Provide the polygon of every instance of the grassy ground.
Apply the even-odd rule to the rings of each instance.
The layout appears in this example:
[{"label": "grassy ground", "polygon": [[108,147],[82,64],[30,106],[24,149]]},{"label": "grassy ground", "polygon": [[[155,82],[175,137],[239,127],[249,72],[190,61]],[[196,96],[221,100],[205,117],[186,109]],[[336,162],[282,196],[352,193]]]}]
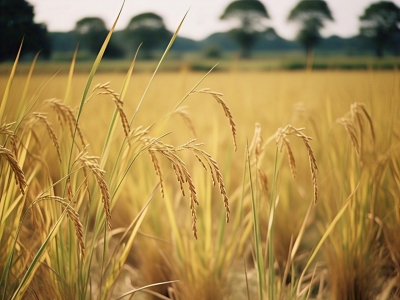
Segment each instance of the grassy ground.
[{"label": "grassy ground", "polygon": [[[119,61],[118,71],[108,72],[111,62],[106,62],[103,71],[91,78],[85,65],[76,65],[73,75],[68,75],[71,65],[38,64],[31,77],[23,64],[19,67],[7,94],[9,74],[1,75],[0,95],[4,95],[0,108],[1,130],[0,262],[2,299],[38,298],[77,299],[114,299],[136,288],[156,283],[165,284],[136,293],[138,299],[324,299],[400,299],[400,248],[398,237],[400,226],[400,131],[400,76],[397,70],[327,71],[244,71],[245,66],[227,62],[229,71],[211,73],[202,80],[205,72],[193,72],[187,67],[180,67],[178,72],[164,71],[151,78],[153,65],[137,65],[131,79],[123,72],[130,67]],[[225,223],[229,207],[229,223]],[[107,230],[109,220],[113,230]],[[54,75],[59,68],[65,71]]]}]

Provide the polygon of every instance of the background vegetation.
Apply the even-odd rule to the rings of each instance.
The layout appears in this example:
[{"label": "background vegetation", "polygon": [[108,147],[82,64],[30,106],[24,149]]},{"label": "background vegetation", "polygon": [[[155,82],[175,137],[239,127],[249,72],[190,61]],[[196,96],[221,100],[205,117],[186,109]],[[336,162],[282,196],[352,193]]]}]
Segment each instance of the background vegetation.
[{"label": "background vegetation", "polygon": [[[262,2],[255,0],[235,0],[221,12],[221,22],[228,19],[237,21],[238,25],[227,32],[217,32],[200,41],[177,37],[170,53],[179,60],[193,61],[193,56],[204,58],[230,59],[231,57],[268,59],[272,57],[279,60],[293,56],[300,57],[306,66],[306,59],[312,64],[312,58],[322,60],[327,56],[346,56],[351,60],[354,56],[368,56],[367,64],[369,57],[398,56],[400,47],[400,9],[392,2],[384,1],[374,3],[364,9],[364,14],[360,16],[359,24],[360,34],[350,38],[342,38],[338,36],[322,37],[320,32],[328,20],[334,23],[334,19],[326,2],[321,0],[309,1],[301,1],[288,13],[288,22],[297,23],[300,27],[295,41],[283,39],[267,23],[269,16],[267,8]],[[78,43],[80,48],[78,60],[93,60],[97,54],[108,31],[103,20],[97,17],[87,17],[77,21],[74,30],[67,32],[47,32],[45,24],[34,24],[34,8],[25,0],[2,0],[0,4],[4,13],[0,21],[2,27],[0,61],[12,61],[24,34],[26,40],[21,59],[32,59],[38,50],[43,49],[40,59],[45,58],[55,61],[70,61]],[[152,11],[134,16],[124,30],[115,32],[104,55],[104,59],[132,59],[137,48],[142,43],[142,50],[137,59],[153,60],[158,61],[172,34],[166,29],[163,19]],[[289,61],[287,66],[297,62]],[[284,69],[287,65],[279,65]],[[33,35],[37,38],[31,41]],[[357,63],[352,66],[357,69]]]}]

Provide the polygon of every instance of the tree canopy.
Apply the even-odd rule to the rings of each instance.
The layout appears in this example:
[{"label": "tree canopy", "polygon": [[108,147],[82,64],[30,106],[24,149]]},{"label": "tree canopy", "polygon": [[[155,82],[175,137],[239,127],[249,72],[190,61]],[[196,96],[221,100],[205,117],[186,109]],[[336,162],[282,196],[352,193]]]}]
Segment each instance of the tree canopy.
[{"label": "tree canopy", "polygon": [[[98,53],[109,31],[106,27],[105,22],[101,18],[95,17],[86,17],[81,19],[76,23],[74,31],[77,39],[84,49],[95,55]],[[115,58],[123,56],[123,50],[115,44],[112,39],[111,39],[104,54],[104,58]]]},{"label": "tree canopy", "polygon": [[242,49],[241,57],[250,57],[251,49],[256,42],[260,33],[266,29],[262,22],[265,20],[270,18],[266,8],[263,3],[257,0],[236,0],[228,5],[220,18],[222,20],[230,20],[228,19],[238,20],[240,24],[238,28],[231,30],[231,36]]},{"label": "tree canopy", "polygon": [[372,40],[374,44],[376,56],[383,57],[385,47],[395,48],[399,47],[400,37],[400,31],[399,27],[400,23],[400,8],[393,3],[388,1],[383,1],[374,3],[365,9],[364,14],[360,18],[361,23],[360,26],[360,34]]},{"label": "tree canopy", "polygon": [[47,28],[45,24],[40,24],[34,23],[34,9],[26,0],[0,0],[0,9],[1,13],[0,18],[0,61],[2,61],[15,58],[22,41],[24,39],[22,51],[22,54],[41,52],[47,58],[50,56],[51,50],[50,44],[47,33]]},{"label": "tree canopy", "polygon": [[145,58],[151,58],[153,50],[159,46],[167,44],[171,37],[172,37],[172,33],[168,31],[164,23],[163,19],[159,15],[150,12],[146,12],[135,16],[131,19],[128,25],[125,30],[127,38],[130,39],[132,45],[135,49],[141,44],[142,51],[141,52]]},{"label": "tree canopy", "polygon": [[308,54],[313,50],[316,45],[320,42],[321,38],[320,31],[324,26],[324,22],[328,20],[333,21],[334,20],[331,12],[326,2],[322,0],[301,0],[290,12],[288,17],[288,21],[296,22],[300,23],[300,28],[296,37],[297,42],[303,46]]}]

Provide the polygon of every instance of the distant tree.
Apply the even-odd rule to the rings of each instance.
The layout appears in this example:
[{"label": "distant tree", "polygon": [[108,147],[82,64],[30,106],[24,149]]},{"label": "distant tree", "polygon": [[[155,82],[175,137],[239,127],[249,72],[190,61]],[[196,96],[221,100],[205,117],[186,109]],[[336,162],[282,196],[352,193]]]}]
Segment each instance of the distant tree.
[{"label": "distant tree", "polygon": [[[75,29],[74,28],[75,35],[80,44],[83,48],[87,50],[91,53],[95,55],[99,52],[109,31],[106,27],[105,22],[101,18],[95,17],[86,17],[76,22]],[[104,54],[104,58],[119,58],[123,56],[123,52],[121,48],[111,39],[108,45]]]},{"label": "distant tree", "polygon": [[172,33],[168,31],[166,27],[162,18],[158,15],[154,13],[149,12],[143,13],[133,17],[130,21],[125,30],[127,38],[131,41],[132,45],[135,50],[142,43],[141,50],[142,56],[148,59],[152,58],[154,49],[163,44],[167,44],[171,37],[172,37]]},{"label": "distant tree", "polygon": [[288,21],[300,23],[300,29],[296,37],[297,42],[303,46],[308,56],[309,57],[315,47],[321,40],[320,30],[324,27],[324,22],[327,20],[334,21],[331,12],[326,2],[322,0],[301,0],[291,11],[288,17]]},{"label": "distant tree", "polygon": [[232,37],[241,48],[241,57],[246,58],[250,57],[253,45],[255,44],[261,33],[265,28],[263,21],[270,18],[266,8],[263,3],[257,0],[237,0],[229,4],[220,18],[222,20],[227,20],[229,19],[238,20],[240,23],[239,27],[229,31]]},{"label": "distant tree", "polygon": [[221,58],[222,55],[221,50],[217,45],[211,44],[212,45],[208,45],[203,51],[205,57],[208,58]]},{"label": "distant tree", "polygon": [[365,9],[364,13],[360,18],[361,23],[360,26],[360,34],[372,40],[375,47],[375,52],[377,57],[383,57],[385,47],[398,47],[400,34],[399,24],[400,26],[400,8],[391,2],[385,1],[374,3]]},{"label": "distant tree", "polygon": [[51,52],[49,39],[47,33],[47,29],[45,24],[38,24],[34,23],[34,7],[24,0],[0,0],[0,61],[8,60],[15,58],[23,38],[24,40],[22,51],[23,54],[30,53],[35,53],[41,50],[42,55],[47,58],[49,57]]}]

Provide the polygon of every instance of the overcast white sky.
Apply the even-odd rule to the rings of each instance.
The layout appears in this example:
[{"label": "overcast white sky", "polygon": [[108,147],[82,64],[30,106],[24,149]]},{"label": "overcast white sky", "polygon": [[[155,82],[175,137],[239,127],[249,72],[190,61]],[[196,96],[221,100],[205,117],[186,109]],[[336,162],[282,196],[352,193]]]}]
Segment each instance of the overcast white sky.
[{"label": "overcast white sky", "polygon": [[[233,0],[126,0],[120,19],[117,25],[117,31],[125,28],[131,18],[138,14],[151,11],[161,16],[169,30],[174,31],[187,10],[190,9],[187,17],[180,32],[180,36],[187,37],[198,40],[205,38],[212,33],[232,28],[232,24],[218,19],[226,7]],[[102,18],[110,28],[115,19],[122,4],[123,0],[28,0],[34,7],[36,16],[34,21],[46,23],[49,31],[68,31],[73,29],[76,21],[84,17],[90,16]],[[365,8],[378,0],[326,0],[333,14],[335,22],[328,22],[323,32],[324,36],[336,35],[347,37],[357,34],[359,25],[358,17],[362,14]],[[267,24],[275,29],[280,36],[289,39],[293,39],[296,31],[295,25],[286,23],[287,15],[299,0],[260,0],[266,7],[271,19]],[[392,0],[396,5],[400,7],[400,0]]]}]

